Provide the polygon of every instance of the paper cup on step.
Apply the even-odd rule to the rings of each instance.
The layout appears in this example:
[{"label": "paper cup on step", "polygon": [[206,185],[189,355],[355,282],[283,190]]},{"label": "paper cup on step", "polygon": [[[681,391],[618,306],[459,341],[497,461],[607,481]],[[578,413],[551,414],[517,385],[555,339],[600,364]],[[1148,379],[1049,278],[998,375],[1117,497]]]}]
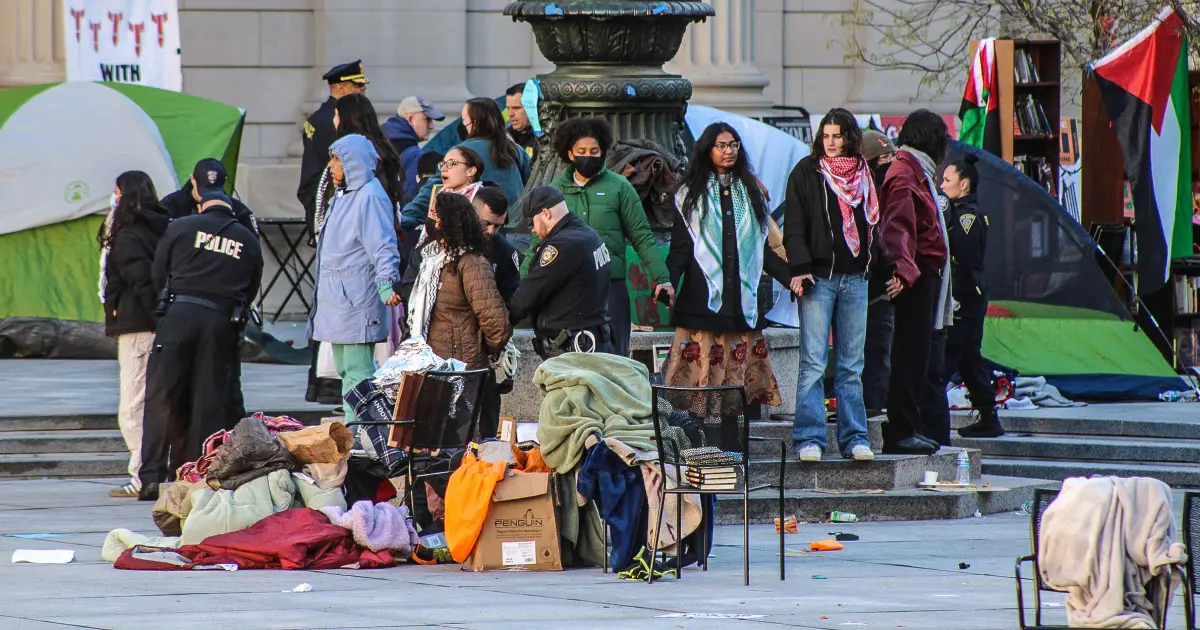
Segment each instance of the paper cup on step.
[{"label": "paper cup on step", "polygon": [[938,481],[938,471],[924,471],[924,484],[936,484]]}]

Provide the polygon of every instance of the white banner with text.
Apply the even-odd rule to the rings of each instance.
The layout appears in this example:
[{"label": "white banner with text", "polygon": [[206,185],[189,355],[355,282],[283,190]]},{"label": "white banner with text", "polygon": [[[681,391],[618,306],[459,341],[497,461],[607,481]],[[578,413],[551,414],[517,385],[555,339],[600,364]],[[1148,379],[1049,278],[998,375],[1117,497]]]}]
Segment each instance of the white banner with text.
[{"label": "white banner with text", "polygon": [[63,7],[67,81],[99,81],[134,84],[179,91],[182,85],[179,25],[177,0],[62,0]]}]

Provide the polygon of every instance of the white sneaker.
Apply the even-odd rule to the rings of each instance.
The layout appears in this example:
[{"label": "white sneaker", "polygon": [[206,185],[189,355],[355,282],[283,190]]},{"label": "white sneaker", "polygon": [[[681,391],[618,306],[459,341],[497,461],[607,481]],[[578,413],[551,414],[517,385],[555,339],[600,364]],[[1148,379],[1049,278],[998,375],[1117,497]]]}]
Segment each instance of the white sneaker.
[{"label": "white sneaker", "polygon": [[865,444],[858,444],[852,447],[851,454],[852,458],[856,461],[874,461],[875,455],[869,446]]},{"label": "white sneaker", "polygon": [[822,452],[821,448],[815,445],[810,444],[802,447],[798,452],[800,461],[805,462],[819,462],[822,458]]}]

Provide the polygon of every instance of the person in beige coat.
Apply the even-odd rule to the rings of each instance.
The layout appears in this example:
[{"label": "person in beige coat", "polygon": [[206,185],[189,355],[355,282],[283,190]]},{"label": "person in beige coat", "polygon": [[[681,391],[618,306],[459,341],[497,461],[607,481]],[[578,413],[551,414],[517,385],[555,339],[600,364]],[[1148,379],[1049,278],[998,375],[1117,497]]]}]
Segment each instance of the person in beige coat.
[{"label": "person in beige coat", "polygon": [[426,224],[427,242],[422,248],[420,269],[408,304],[410,335],[424,339],[439,358],[463,360],[469,369],[486,369],[513,335],[508,313],[496,283],[492,266],[484,254],[484,237],[474,208],[465,196],[452,193],[440,193],[430,209]]}]

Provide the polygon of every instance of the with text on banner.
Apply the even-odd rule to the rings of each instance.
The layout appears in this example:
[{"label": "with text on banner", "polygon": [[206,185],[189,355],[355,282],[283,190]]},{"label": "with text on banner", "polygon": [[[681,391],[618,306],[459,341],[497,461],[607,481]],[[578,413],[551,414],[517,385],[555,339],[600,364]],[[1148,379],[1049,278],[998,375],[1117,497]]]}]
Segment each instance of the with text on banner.
[{"label": "with text on banner", "polygon": [[179,91],[182,87],[179,23],[177,0],[62,0],[67,81],[98,81],[135,84]]}]

